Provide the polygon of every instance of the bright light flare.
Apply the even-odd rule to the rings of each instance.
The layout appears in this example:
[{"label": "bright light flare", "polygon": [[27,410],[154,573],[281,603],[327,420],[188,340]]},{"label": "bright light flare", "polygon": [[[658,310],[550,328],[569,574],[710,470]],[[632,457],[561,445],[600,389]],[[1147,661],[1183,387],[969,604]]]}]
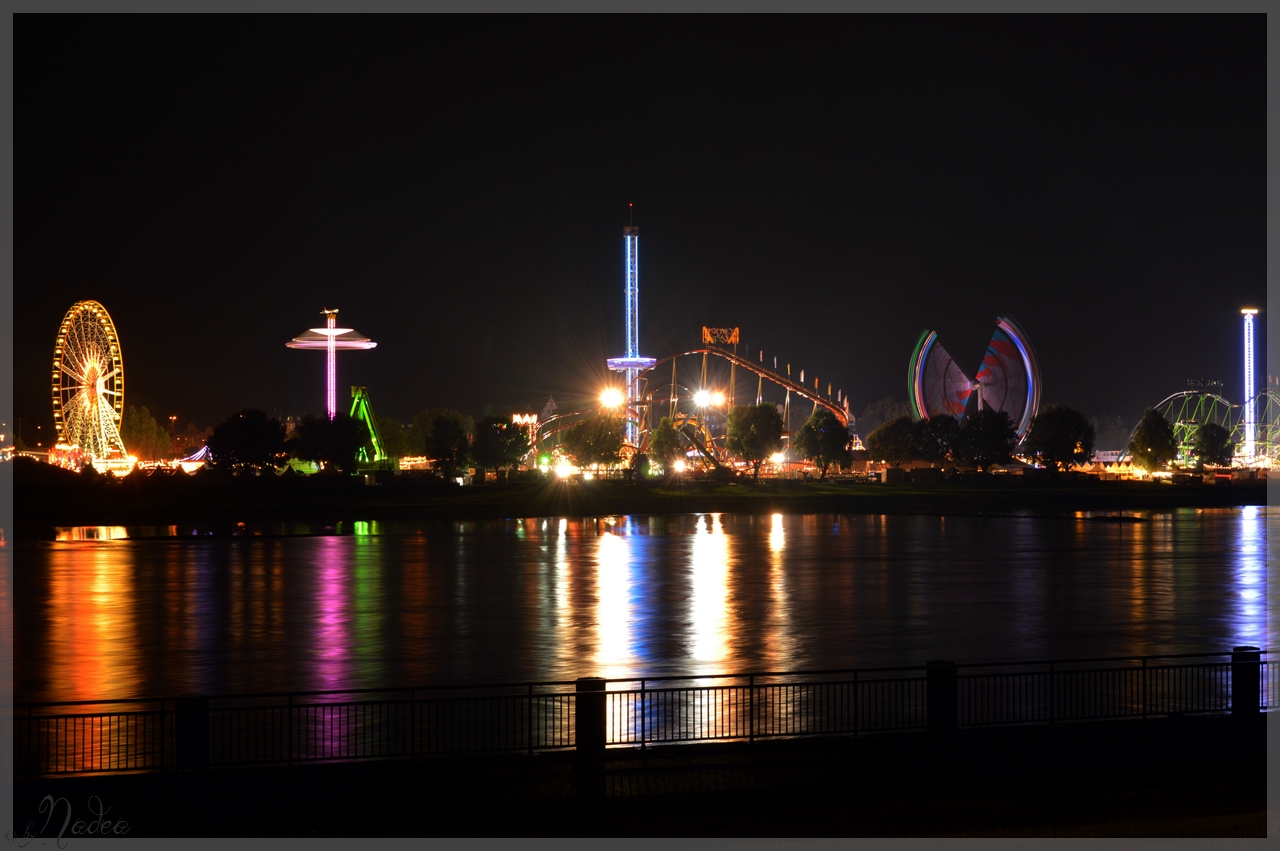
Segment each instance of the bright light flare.
[{"label": "bright light flare", "polygon": [[785,453],[778,452],[771,455],[770,458],[771,462],[775,464],[781,464],[785,459]]},{"label": "bright light flare", "polygon": [[678,473],[682,473],[686,470],[687,466],[686,461],[679,459],[674,462],[673,467],[674,471]]},{"label": "bright light flare", "polygon": [[725,404],[726,398],[725,393],[717,391],[712,394],[712,404],[716,406],[721,406]]},{"label": "bright light flare", "polygon": [[557,477],[564,479],[574,474],[574,467],[566,461],[561,461],[556,465],[555,470]]},{"label": "bright light flare", "polygon": [[694,395],[694,402],[699,407],[706,407],[711,404],[712,396],[710,392],[706,390],[698,390]]},{"label": "bright light flare", "polygon": [[607,408],[616,408],[622,405],[625,397],[621,389],[614,387],[610,387],[602,391],[599,398],[602,405]]}]

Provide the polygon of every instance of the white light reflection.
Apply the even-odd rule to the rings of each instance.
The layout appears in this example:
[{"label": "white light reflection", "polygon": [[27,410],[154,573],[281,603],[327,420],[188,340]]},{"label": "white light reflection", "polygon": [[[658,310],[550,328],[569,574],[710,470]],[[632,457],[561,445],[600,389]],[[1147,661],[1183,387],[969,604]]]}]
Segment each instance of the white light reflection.
[{"label": "white light reflection", "polygon": [[630,542],[625,538],[608,531],[598,537],[596,558],[597,598],[596,618],[598,641],[596,650],[594,675],[608,677],[625,676],[631,674],[631,616],[629,595],[630,575]]},{"label": "white light reflection", "polygon": [[788,667],[794,659],[795,639],[792,629],[790,614],[790,604],[784,569],[785,534],[783,524],[783,514],[773,514],[769,537],[770,559],[770,608],[767,628],[763,637],[766,656],[766,667],[776,669]]},{"label": "white light reflection", "polygon": [[694,659],[700,662],[727,662],[727,585],[729,562],[729,540],[721,525],[719,513],[703,517],[707,528],[694,536],[692,555],[692,625],[691,648]]},{"label": "white light reflection", "polygon": [[1236,564],[1235,579],[1238,590],[1237,614],[1234,629],[1233,643],[1238,646],[1247,645],[1267,648],[1265,607],[1261,598],[1264,579],[1266,546],[1265,512],[1254,506],[1248,506],[1243,509],[1239,527],[1240,533]]}]

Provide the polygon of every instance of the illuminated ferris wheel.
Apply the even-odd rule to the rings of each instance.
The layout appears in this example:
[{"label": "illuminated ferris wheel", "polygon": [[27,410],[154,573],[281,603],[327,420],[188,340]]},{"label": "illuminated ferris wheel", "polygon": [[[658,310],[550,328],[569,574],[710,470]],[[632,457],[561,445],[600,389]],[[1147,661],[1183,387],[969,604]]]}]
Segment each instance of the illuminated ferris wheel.
[{"label": "illuminated ferris wheel", "polygon": [[125,456],[125,451],[119,432],[123,406],[124,378],[120,346],[116,330],[105,308],[96,301],[86,300],[75,303],[64,317],[56,339],[52,376],[54,421],[59,443],[76,447],[94,459]]}]

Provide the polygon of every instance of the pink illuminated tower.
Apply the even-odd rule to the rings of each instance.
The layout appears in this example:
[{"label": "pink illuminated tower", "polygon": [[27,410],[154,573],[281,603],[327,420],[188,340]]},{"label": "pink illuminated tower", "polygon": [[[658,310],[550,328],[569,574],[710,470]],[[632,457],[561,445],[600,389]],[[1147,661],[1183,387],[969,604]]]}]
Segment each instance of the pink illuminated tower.
[{"label": "pink illuminated tower", "polygon": [[325,350],[327,354],[326,410],[328,418],[332,421],[336,412],[336,352],[341,349],[352,349],[365,350],[374,348],[377,344],[352,329],[335,327],[338,310],[325,308],[322,313],[327,319],[326,327],[310,329],[287,343],[287,347],[297,349]]}]

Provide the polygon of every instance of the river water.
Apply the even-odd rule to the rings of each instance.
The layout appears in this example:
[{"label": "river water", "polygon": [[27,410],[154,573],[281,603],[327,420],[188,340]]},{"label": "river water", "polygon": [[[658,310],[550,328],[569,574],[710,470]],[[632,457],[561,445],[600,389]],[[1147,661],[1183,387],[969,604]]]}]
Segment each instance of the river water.
[{"label": "river water", "polygon": [[423,523],[353,523],[321,535],[272,535],[269,527],[215,539],[194,528],[161,530],[168,537],[140,538],[136,529],[65,530],[59,541],[14,546],[15,697],[21,701],[104,699],[202,692],[206,694],[609,677],[910,665],[936,659],[969,662],[1225,651],[1243,643],[1267,648],[1266,507],[1137,513],[1140,522],[1107,522],[1085,517],[810,515],[688,515]]}]

